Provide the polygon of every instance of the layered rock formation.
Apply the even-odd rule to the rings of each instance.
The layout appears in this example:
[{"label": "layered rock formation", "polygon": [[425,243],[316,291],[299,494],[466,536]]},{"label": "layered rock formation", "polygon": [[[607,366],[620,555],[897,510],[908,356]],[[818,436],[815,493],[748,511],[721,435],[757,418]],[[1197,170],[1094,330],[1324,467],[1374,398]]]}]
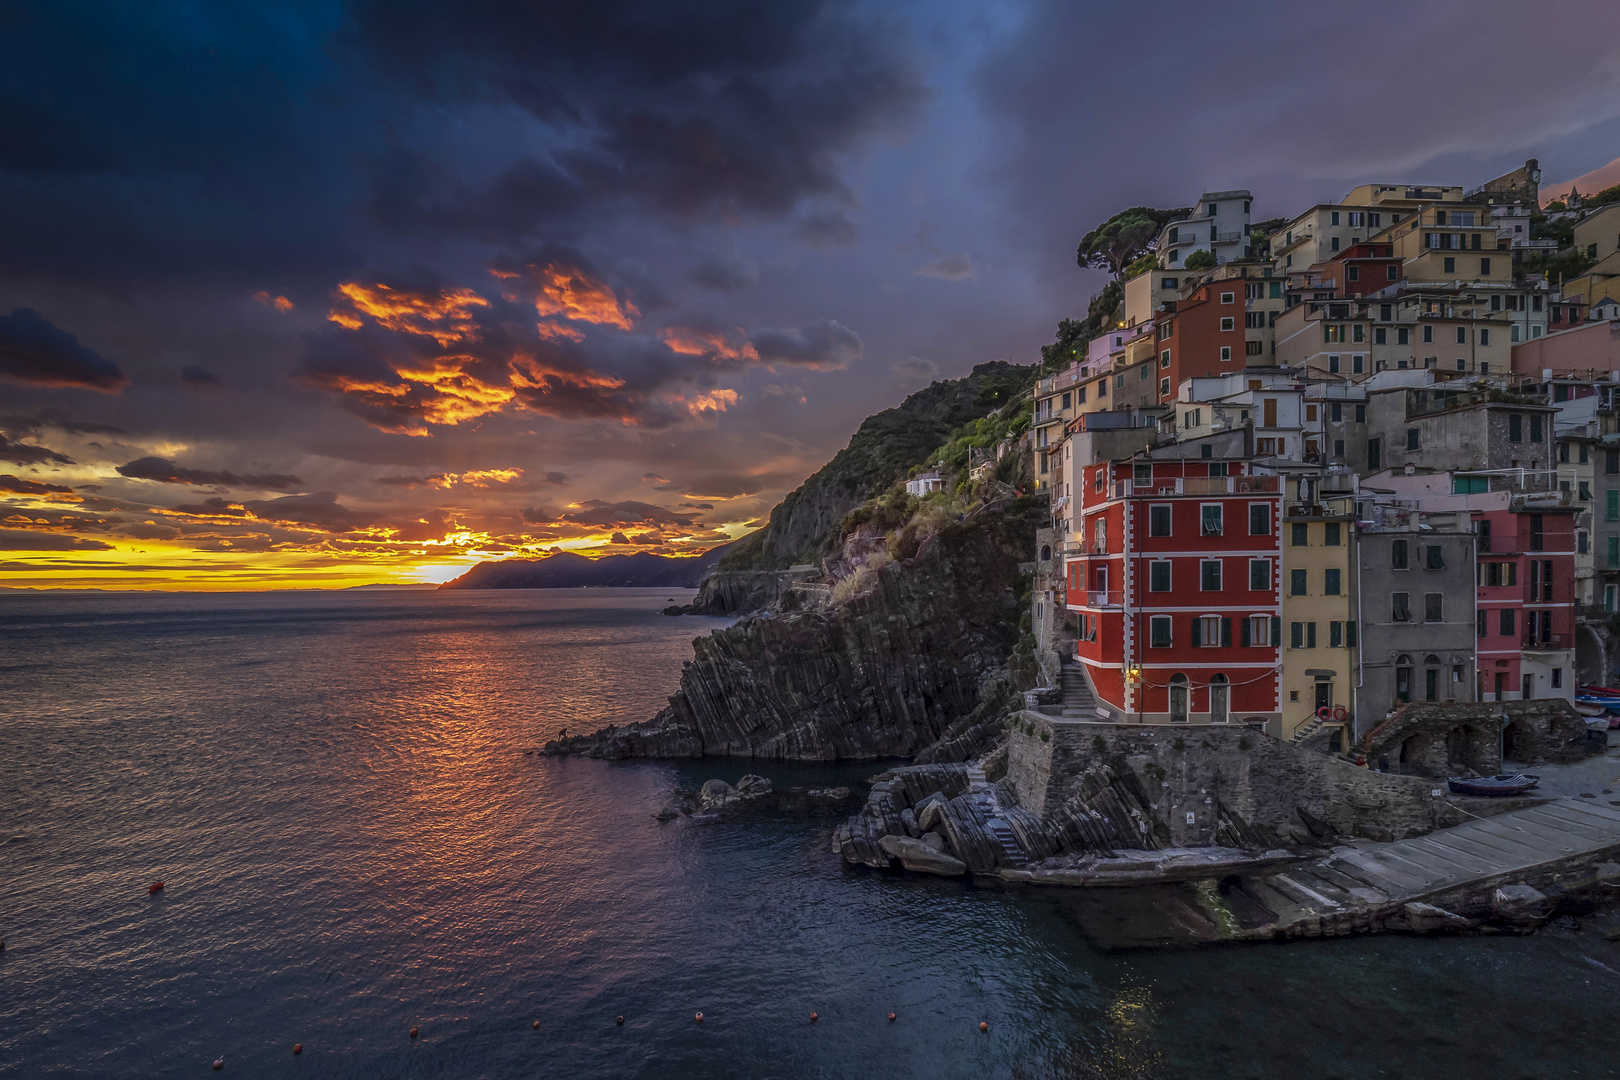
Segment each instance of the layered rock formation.
[{"label": "layered rock formation", "polygon": [[922,544],[915,557],[887,565],[871,575],[869,590],[840,604],[803,612],[752,616],[694,642],[695,658],[684,667],[680,690],[651,722],[607,728],[589,736],[560,739],[546,745],[547,753],[576,753],[602,758],[731,756],[796,761],[872,760],[928,754],[934,761],[965,757],[1000,729],[996,703],[1014,700],[1002,669],[1017,639],[1019,561],[1025,558],[1040,507],[1034,499],[1017,499],[1000,511],[949,525]]}]

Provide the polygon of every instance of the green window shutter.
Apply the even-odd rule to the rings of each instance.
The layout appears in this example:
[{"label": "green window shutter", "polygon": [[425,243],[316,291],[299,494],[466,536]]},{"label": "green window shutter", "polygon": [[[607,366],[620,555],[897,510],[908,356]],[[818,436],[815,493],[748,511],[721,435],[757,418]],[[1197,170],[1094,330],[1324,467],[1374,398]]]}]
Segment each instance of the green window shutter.
[{"label": "green window shutter", "polygon": [[1358,643],[1357,640],[1357,622],[1348,620],[1345,624],[1345,643],[1347,647],[1356,647]]},{"label": "green window shutter", "polygon": [[1229,617],[1222,617],[1221,624],[1221,647],[1230,647],[1232,640],[1232,619]]},{"label": "green window shutter", "polygon": [[1307,635],[1307,648],[1315,648],[1317,644],[1317,624],[1313,622],[1306,623]]},{"label": "green window shutter", "polygon": [[1300,622],[1292,622],[1290,625],[1290,647],[1297,649],[1303,647],[1303,624]]},{"label": "green window shutter", "polygon": [[1606,494],[1606,520],[1610,522],[1620,521],[1620,490],[1610,489]]},{"label": "green window shutter", "polygon": [[1274,646],[1281,648],[1281,627],[1282,621],[1280,616],[1273,616],[1271,622],[1272,622],[1271,633],[1271,641]]},{"label": "green window shutter", "polygon": [[1610,536],[1607,540],[1607,564],[1609,568],[1620,568],[1620,537],[1614,536]]},{"label": "green window shutter", "polygon": [[1242,647],[1250,647],[1252,643],[1251,640],[1251,620],[1246,617],[1241,619],[1240,634],[1240,643]]},{"label": "green window shutter", "polygon": [[1201,626],[1199,616],[1192,616],[1191,621],[1190,644],[1195,647],[1202,646],[1201,637]]}]

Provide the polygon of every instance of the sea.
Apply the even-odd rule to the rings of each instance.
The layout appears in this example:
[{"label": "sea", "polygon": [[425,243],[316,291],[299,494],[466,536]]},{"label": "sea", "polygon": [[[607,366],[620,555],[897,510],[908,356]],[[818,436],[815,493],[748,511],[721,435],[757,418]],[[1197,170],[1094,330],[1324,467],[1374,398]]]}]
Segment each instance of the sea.
[{"label": "sea", "polygon": [[845,867],[829,846],[841,812],[753,812],[711,821],[654,819],[679,789],[756,772],[779,784],[863,784],[877,764],[800,767],[731,760],[628,764],[544,757],[535,750],[555,734],[650,717],[676,688],[693,640],[724,620],[660,615],[689,591],[597,589],[494,592],[291,592],[252,594],[4,594],[0,610],[0,1076],[139,1078],[213,1075],[326,1078],[695,1078],[1608,1077],[1620,1075],[1620,945],[1567,924],[1533,937],[1344,939],[1238,947],[1113,952],[1088,931],[1072,893]]}]

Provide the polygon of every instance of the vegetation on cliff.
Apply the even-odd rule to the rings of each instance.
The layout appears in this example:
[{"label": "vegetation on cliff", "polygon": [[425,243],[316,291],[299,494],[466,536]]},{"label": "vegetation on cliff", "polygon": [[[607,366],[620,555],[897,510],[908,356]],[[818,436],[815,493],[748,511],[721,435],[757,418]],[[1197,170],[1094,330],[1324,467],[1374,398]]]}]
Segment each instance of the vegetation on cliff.
[{"label": "vegetation on cliff", "polygon": [[1033,383],[1036,368],[994,361],[976,366],[966,378],[937,381],[907,397],[902,404],[870,416],[861,424],[848,445],[772,510],[767,526],[740,542],[718,565],[721,571],[783,570],[793,564],[815,561],[837,541],[839,522],[855,507],[904,479],[914,466],[928,461],[930,453],[953,438],[961,427],[1020,400]]}]

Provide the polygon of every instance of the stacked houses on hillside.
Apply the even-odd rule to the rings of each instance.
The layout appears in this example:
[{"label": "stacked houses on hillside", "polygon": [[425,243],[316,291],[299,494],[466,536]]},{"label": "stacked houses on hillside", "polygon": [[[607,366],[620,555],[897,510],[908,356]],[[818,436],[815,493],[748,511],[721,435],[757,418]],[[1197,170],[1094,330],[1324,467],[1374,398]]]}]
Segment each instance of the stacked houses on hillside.
[{"label": "stacked houses on hillside", "polygon": [[[1337,204],[1314,206],[1262,234],[1251,225],[1250,191],[1206,192],[1188,216],[1163,227],[1155,266],[1125,281],[1118,324],[1091,342],[1083,357],[1038,382],[1034,397],[1036,477],[1051,492],[1052,523],[1040,538],[1035,620],[1051,654],[1084,671],[1102,720],[1171,724],[1247,724],[1283,739],[1318,737],[1344,749],[1405,703],[1475,703],[1572,696],[1578,682],[1610,682],[1620,653],[1609,644],[1620,601],[1620,302],[1620,202],[1586,210],[1573,227],[1593,266],[1571,281],[1521,271],[1524,258],[1545,255],[1536,163],[1474,189],[1414,184],[1363,184]],[[1213,268],[1187,271],[1188,256],[1201,249],[1215,256]]]}]

